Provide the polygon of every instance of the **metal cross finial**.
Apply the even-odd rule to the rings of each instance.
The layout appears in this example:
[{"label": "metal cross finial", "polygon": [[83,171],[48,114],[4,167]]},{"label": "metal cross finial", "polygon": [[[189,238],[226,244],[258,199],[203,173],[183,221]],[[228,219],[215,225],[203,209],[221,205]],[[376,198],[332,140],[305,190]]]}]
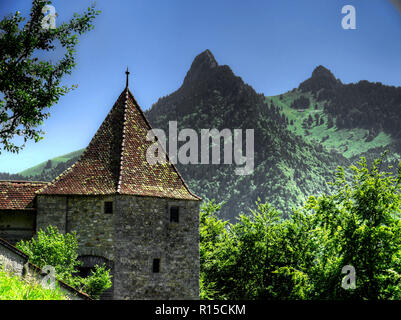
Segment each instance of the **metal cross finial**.
[{"label": "metal cross finial", "polygon": [[125,73],[126,73],[126,86],[128,89],[129,79],[129,75],[130,73],[127,66],[127,69]]}]

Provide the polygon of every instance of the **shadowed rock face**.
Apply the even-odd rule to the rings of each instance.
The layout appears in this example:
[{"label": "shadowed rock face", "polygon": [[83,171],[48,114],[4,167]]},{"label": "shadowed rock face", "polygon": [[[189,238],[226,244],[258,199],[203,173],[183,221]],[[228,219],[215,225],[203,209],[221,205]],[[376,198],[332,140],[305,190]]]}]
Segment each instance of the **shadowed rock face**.
[{"label": "shadowed rock face", "polygon": [[200,79],[212,69],[217,67],[219,65],[218,64],[210,50],[207,49],[196,57],[193,62],[190,69],[187,74],[184,80],[184,83],[195,81]]},{"label": "shadowed rock face", "polygon": [[[249,128],[254,126],[246,126],[244,118],[244,114],[251,115],[258,106],[265,109],[263,95],[258,94],[239,77],[237,77],[227,65],[219,65],[209,49],[196,56],[187,73],[182,86],[177,90],[168,96],[162,98],[148,110],[146,112],[147,117],[151,124],[158,128],[165,128],[169,121],[179,121],[179,126],[184,124],[186,128],[238,128],[244,127]],[[204,115],[186,123],[181,119],[192,114]],[[159,117],[164,117],[164,121]]]},{"label": "shadowed rock face", "polygon": [[397,8],[401,15],[401,0],[390,0],[396,8]]}]

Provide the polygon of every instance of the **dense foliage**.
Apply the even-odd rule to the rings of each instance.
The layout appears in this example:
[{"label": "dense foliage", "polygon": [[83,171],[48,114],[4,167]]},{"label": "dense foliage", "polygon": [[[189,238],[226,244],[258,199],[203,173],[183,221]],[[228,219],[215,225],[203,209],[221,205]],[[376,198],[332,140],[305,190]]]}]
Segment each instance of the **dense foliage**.
[{"label": "dense foliage", "polygon": [[[267,204],[257,203],[257,208],[248,215],[240,215],[236,224],[231,224],[218,218],[219,205],[212,202],[204,204],[201,211],[201,297],[205,299],[401,299],[401,293],[401,168],[397,174],[381,170],[382,160],[376,160],[370,167],[364,158],[355,166],[351,166],[352,176],[347,178],[344,170],[340,166],[335,175],[335,192],[331,195],[322,195],[310,198],[302,208],[293,211],[288,219],[283,219],[279,212]],[[342,284],[345,275],[342,271],[343,266],[352,266],[355,270],[355,288],[343,289]]]},{"label": "dense foliage", "polygon": [[336,124],[338,128],[351,128],[358,127],[370,130],[372,134],[376,134],[383,130],[383,131],[391,134],[395,137],[400,137],[401,132],[399,125],[401,118],[400,114],[401,104],[401,88],[386,86],[380,83],[371,83],[367,81],[361,81],[355,84],[351,84],[343,85],[334,91],[324,90],[318,94],[318,100],[328,100],[326,111],[336,117]]},{"label": "dense foliage", "polygon": [[108,269],[104,266],[95,266],[95,268],[87,278],[77,276],[78,268],[82,264],[78,259],[78,245],[77,238],[75,233],[68,233],[64,234],[60,233],[56,227],[50,226],[44,231],[39,229],[35,238],[28,241],[21,241],[15,246],[29,256],[30,262],[37,265],[42,268],[47,265],[54,267],[56,274],[56,278],[61,280],[74,287],[87,293],[93,298],[98,299],[103,291],[111,287],[111,277]]},{"label": "dense foliage", "polygon": [[[53,29],[43,27],[42,22],[45,15],[42,10],[46,4],[51,4],[51,1],[43,0],[33,0],[29,21],[22,25],[26,19],[19,12],[5,17],[0,22],[0,142],[6,151],[17,152],[24,146],[16,143],[15,137],[21,137],[24,142],[30,140],[39,141],[43,136],[43,132],[38,128],[49,115],[48,109],[72,88],[60,85],[61,80],[66,74],[70,74],[75,65],[75,48],[78,42],[78,36],[93,28],[92,22],[98,13],[93,6],[81,15],[77,14],[68,22],[63,23]],[[63,57],[56,63],[43,59],[44,53],[55,50],[60,47],[66,51]]]}]

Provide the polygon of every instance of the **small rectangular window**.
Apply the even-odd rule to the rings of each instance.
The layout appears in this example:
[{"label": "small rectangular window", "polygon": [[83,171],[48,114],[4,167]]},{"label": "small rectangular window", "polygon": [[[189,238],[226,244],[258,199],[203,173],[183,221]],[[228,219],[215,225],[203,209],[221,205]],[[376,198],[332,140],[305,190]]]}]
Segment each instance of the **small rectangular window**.
[{"label": "small rectangular window", "polygon": [[156,258],[157,259],[153,259],[153,265],[152,270],[153,268],[153,273],[159,273],[160,271],[160,259]]},{"label": "small rectangular window", "polygon": [[175,206],[171,206],[173,207],[170,207],[170,222],[173,222],[178,223],[179,221],[179,207]]},{"label": "small rectangular window", "polygon": [[107,214],[112,214],[113,212],[113,202],[109,201],[105,201],[107,202],[104,202],[104,212]]}]

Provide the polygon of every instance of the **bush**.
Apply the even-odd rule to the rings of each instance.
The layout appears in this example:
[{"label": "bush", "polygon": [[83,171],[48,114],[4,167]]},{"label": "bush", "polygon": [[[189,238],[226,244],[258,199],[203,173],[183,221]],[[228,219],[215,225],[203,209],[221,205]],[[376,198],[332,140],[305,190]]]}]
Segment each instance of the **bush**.
[{"label": "bush", "polygon": [[28,241],[21,241],[15,246],[29,256],[32,263],[42,267],[46,265],[49,265],[54,267],[58,276],[63,279],[68,278],[68,276],[77,272],[77,268],[81,263],[77,260],[78,256],[77,252],[78,248],[78,244],[75,233],[68,234],[61,234],[57,228],[50,225],[45,231],[39,230],[36,237]]},{"label": "bush", "polygon": [[102,266],[95,265],[95,270],[91,270],[91,275],[88,277],[83,279],[82,282],[83,285],[82,290],[90,296],[95,299],[99,299],[101,294],[107,289],[111,287],[111,282],[109,272],[105,264]]},{"label": "bush", "polygon": [[40,267],[47,265],[55,267],[56,278],[65,282],[75,288],[84,291],[93,298],[98,299],[102,292],[111,287],[111,276],[105,266],[95,266],[95,269],[89,277],[85,278],[77,276],[78,268],[81,264],[78,258],[78,246],[77,237],[75,232],[63,234],[54,226],[48,226],[45,231],[39,230],[36,237],[28,241],[21,241],[15,246],[29,256],[30,261]]}]

